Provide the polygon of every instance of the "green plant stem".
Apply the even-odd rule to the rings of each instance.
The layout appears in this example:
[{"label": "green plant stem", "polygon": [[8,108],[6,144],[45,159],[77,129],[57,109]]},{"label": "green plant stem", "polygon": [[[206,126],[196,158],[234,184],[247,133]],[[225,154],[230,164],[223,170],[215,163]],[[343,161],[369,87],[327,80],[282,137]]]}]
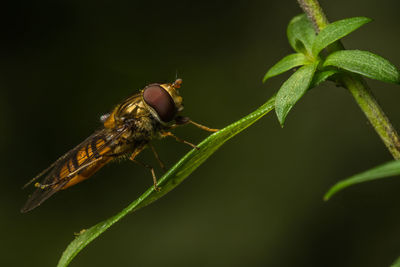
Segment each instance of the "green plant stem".
[{"label": "green plant stem", "polygon": [[329,24],[329,23],[325,15],[322,10],[321,6],[319,5],[318,1],[310,0],[298,0],[298,3],[305,13],[310,21],[311,21],[317,34],[325,27]]},{"label": "green plant stem", "polygon": [[[396,159],[400,159],[400,139],[396,131],[392,125],[364,80],[358,75],[352,75],[342,75],[339,79],[339,83],[343,84],[348,89],[363,112],[392,155]],[[300,6],[313,24],[316,32],[318,33],[329,24],[329,23],[318,1],[319,0],[297,0]],[[345,49],[340,40],[327,47],[328,52],[333,52]]]}]

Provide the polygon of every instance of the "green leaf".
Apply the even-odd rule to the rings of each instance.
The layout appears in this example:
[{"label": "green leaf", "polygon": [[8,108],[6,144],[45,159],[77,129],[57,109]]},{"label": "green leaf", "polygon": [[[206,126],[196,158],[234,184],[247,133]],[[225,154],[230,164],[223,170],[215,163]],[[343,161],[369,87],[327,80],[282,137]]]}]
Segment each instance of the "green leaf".
[{"label": "green leaf", "polygon": [[317,86],[321,83],[325,81],[333,75],[338,73],[338,70],[332,69],[333,70],[328,70],[320,71],[316,72],[311,83],[310,88],[316,87]]},{"label": "green leaf", "polygon": [[137,210],[155,201],[176,187],[209,157],[222,145],[231,138],[254,123],[265,115],[274,108],[275,97],[274,96],[254,112],[239,120],[233,123],[221,130],[209,136],[198,145],[199,150],[191,150],[177,163],[159,180],[160,192],[155,191],[153,185],[137,199],[116,215],[106,220],[99,223],[84,231],[71,242],[62,255],[57,266],[64,267],[68,265],[71,261],[81,250],[115,223],[120,220],[129,213]]},{"label": "green leaf", "polygon": [[391,161],[382,165],[373,168],[364,172],[357,174],[339,182],[329,189],[329,191],[324,195],[324,200],[327,200],[333,195],[339,191],[352,185],[374,180],[388,177],[398,175],[400,175],[400,159],[395,161]]},{"label": "green leaf", "polygon": [[398,257],[394,263],[391,263],[393,264],[389,267],[400,267],[400,256],[399,259]]},{"label": "green leaf", "polygon": [[264,84],[269,78],[276,76],[289,70],[295,67],[303,65],[308,62],[304,54],[298,53],[295,54],[291,54],[287,56],[282,59],[268,70],[263,79]]},{"label": "green leaf", "polygon": [[300,15],[296,16],[289,22],[287,29],[287,36],[290,44],[295,51],[305,54],[310,55],[312,54],[312,45],[316,36],[315,31],[311,23],[308,19],[304,13]]},{"label": "green leaf", "polygon": [[295,104],[305,93],[309,87],[316,69],[318,62],[303,66],[298,70],[287,80],[283,84],[277,94],[275,104],[275,108],[278,119],[282,127],[287,115],[291,109]]},{"label": "green leaf", "polygon": [[351,72],[360,74],[369,78],[378,80],[386,82],[396,83],[400,83],[400,74],[398,69],[391,63],[387,60],[377,55],[367,51],[353,50],[343,50],[332,53],[328,56],[322,66],[334,66]]},{"label": "green leaf", "polygon": [[323,29],[320,32],[315,39],[312,49],[312,54],[316,57],[320,52],[323,49],[334,42],[340,39],[349,34],[363,25],[371,21],[371,19],[364,17],[355,17],[353,18],[345,19],[337,21],[333,23],[329,24]]}]

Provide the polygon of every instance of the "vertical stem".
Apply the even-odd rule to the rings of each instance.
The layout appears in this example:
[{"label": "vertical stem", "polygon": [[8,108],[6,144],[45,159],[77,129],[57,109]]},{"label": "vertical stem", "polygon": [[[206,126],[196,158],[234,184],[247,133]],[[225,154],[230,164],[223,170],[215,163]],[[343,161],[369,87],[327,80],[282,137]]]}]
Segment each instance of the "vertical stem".
[{"label": "vertical stem", "polygon": [[358,76],[344,75],[342,79],[343,82],[353,96],[356,101],[386,146],[391,154],[396,159],[400,159],[400,142],[398,134],[381,108],[376,99],[372,93],[364,80]]},{"label": "vertical stem", "polygon": [[307,16],[309,20],[313,23],[314,28],[317,34],[329,23],[325,15],[322,10],[321,6],[319,5],[318,1],[308,0],[298,0],[299,4]]},{"label": "vertical stem", "polygon": [[[364,80],[358,75],[342,75],[339,82],[343,83],[353,96],[355,100],[371,124],[386,146],[389,151],[395,159],[400,159],[400,139],[397,133]],[[316,32],[318,33],[329,24],[329,23],[322,9],[317,0],[297,0],[299,4],[310,20],[313,24]],[[328,52],[333,52],[345,49],[340,40],[327,47]]]}]

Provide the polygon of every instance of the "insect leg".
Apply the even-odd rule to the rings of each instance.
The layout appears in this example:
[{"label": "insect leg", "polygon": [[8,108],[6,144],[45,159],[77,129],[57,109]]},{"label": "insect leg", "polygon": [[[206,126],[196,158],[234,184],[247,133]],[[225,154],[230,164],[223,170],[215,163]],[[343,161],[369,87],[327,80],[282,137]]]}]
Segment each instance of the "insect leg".
[{"label": "insect leg", "polygon": [[218,129],[210,128],[206,126],[202,125],[191,120],[189,120],[189,123],[192,124],[197,127],[203,130],[210,132],[217,132],[220,130]]},{"label": "insect leg", "polygon": [[[62,179],[65,180],[66,180],[74,176],[79,172],[99,161],[104,159],[104,157],[100,157],[92,161],[82,165],[77,169],[71,172],[66,176]],[[49,187],[53,186],[57,184],[62,180],[57,180],[55,181],[50,183],[44,184],[42,184],[38,182],[35,183],[34,186],[41,189],[45,189],[48,187]]]},{"label": "insect leg", "polygon": [[162,137],[166,137],[169,136],[175,138],[176,141],[186,144],[198,150],[200,149],[195,145],[185,140],[178,137],[172,133],[170,132],[162,132],[161,135]]},{"label": "insect leg", "polygon": [[203,130],[210,132],[216,132],[220,130],[218,129],[216,129],[210,128],[206,126],[200,124],[193,121],[188,117],[179,116],[175,118],[175,124],[171,125],[171,128],[175,128],[180,125],[191,124],[192,124],[197,127]]},{"label": "insect leg", "polygon": [[157,179],[155,173],[154,168],[149,165],[134,159],[132,159],[130,160],[137,164],[138,164],[150,170],[151,174],[152,174],[153,182],[154,189],[157,191],[160,191],[161,189],[158,185]]},{"label": "insect leg", "polygon": [[58,179],[57,181],[50,183],[46,184],[42,184],[38,182],[37,181],[34,185],[34,187],[39,188],[43,190],[47,188],[48,187],[55,185],[59,183]]},{"label": "insect leg", "polygon": [[40,173],[32,179],[22,187],[22,189],[26,188],[28,186],[36,180],[41,177],[46,173],[52,168],[54,167],[57,162],[55,162],[46,169]]},{"label": "insect leg", "polygon": [[153,153],[161,168],[165,171],[166,171],[166,169],[165,165],[160,158],[157,152],[154,147],[150,142],[148,145],[151,149]]},{"label": "insect leg", "polygon": [[133,162],[142,166],[150,170],[150,171],[152,175],[154,188],[156,191],[160,191],[161,188],[157,186],[157,180],[154,169],[153,167],[147,164],[141,162],[135,159],[138,154],[146,147],[144,146],[140,146],[142,147],[137,148],[131,155],[129,159]]},{"label": "insect leg", "polygon": [[64,155],[58,159],[47,168],[32,179],[22,187],[22,189],[26,188],[28,186],[33,183],[33,182],[37,180],[49,171],[57,164],[67,156],[65,155]]}]

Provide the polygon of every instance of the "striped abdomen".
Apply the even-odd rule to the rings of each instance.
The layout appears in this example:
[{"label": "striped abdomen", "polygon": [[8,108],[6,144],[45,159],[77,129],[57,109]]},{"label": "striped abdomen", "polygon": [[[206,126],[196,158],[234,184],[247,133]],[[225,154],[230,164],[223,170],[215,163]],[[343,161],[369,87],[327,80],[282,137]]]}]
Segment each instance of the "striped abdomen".
[{"label": "striped abdomen", "polygon": [[85,142],[80,146],[76,148],[76,151],[73,151],[69,157],[61,167],[56,178],[58,181],[67,180],[69,181],[60,189],[65,189],[78,183],[88,178],[110,161],[113,159],[109,156],[111,149],[107,144],[106,140],[100,136],[95,136]]}]

